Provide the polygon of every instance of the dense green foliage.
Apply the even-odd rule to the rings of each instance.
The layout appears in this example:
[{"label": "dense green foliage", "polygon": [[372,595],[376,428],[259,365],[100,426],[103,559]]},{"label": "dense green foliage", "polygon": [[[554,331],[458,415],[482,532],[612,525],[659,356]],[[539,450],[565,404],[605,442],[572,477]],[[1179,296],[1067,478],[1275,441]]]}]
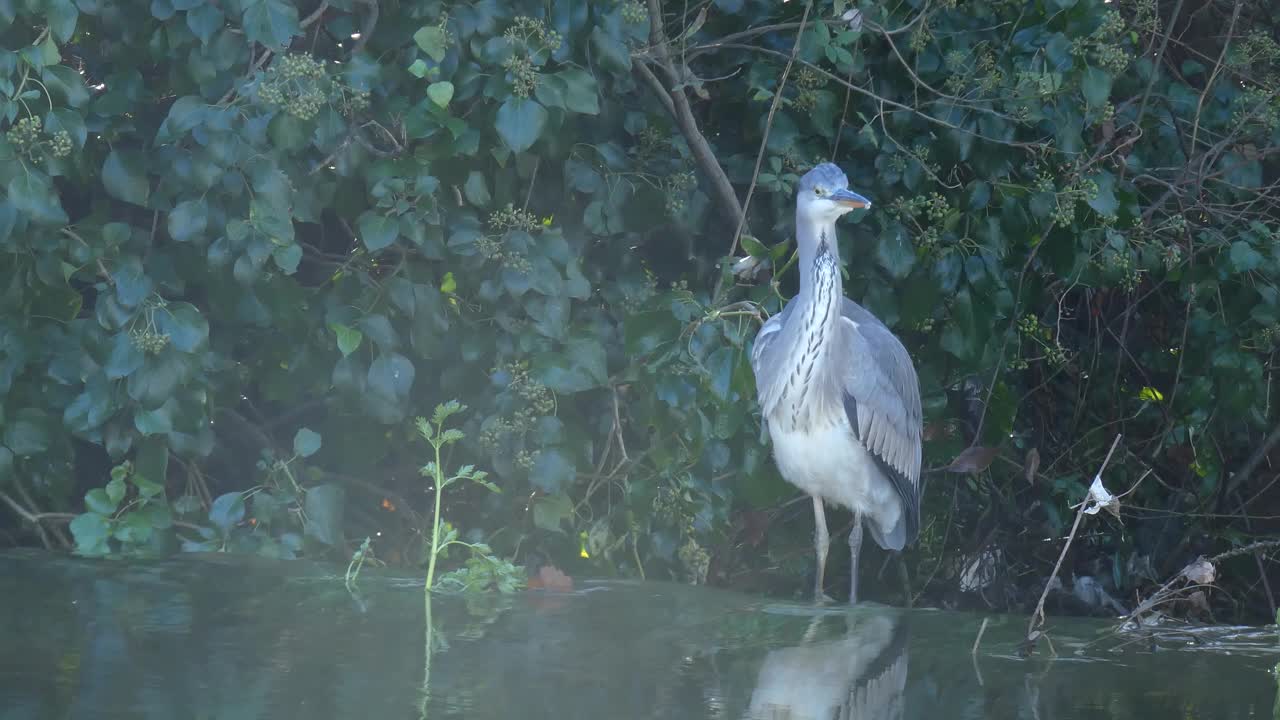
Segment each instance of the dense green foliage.
[{"label": "dense green foliage", "polygon": [[[833,157],[877,209],[842,230],[848,292],[902,335],[919,367],[927,419],[926,466],[941,466],[971,444],[1001,449],[967,475],[929,474],[922,541],[905,555],[912,592],[953,596],[972,557],[998,547],[987,603],[1018,605],[1049,571],[1073,512],[1116,432],[1125,435],[1104,479],[1114,493],[1129,489],[1123,520],[1091,519],[1072,561],[1125,598],[1200,554],[1225,550],[1275,528],[1249,516],[1280,515],[1257,449],[1274,418],[1270,377],[1280,313],[1276,151],[1280,144],[1280,48],[1263,5],[975,0],[862,5],[861,28],[834,20],[848,3],[727,0],[669,7],[653,34],[650,2],[402,2],[251,0],[0,0],[0,499],[29,536],[99,554],[226,549],[346,560],[366,535],[382,560],[423,566],[431,493],[411,418],[453,397],[471,408],[447,464],[484,466],[503,493],[457,489],[445,511],[464,538],[522,562],[553,562],[574,572],[672,576],[750,587],[758,569],[803,589],[811,518],[776,473],[760,434],[746,352],[762,313],[776,312],[796,281],[789,244],[793,183],[814,162]],[[738,244],[725,178],[739,199],[751,192],[748,235]],[[1247,588],[1263,566],[1244,556],[1230,581]],[[745,251],[760,262],[734,276],[732,256]],[[903,597],[899,582],[878,582],[874,591]],[[1261,599],[1232,595],[1237,607],[1262,608]]]}]

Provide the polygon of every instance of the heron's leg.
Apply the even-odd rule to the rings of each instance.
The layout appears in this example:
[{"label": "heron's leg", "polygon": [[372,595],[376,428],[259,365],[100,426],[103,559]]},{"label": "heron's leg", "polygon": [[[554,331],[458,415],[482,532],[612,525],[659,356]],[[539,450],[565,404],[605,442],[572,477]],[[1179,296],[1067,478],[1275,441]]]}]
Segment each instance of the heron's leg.
[{"label": "heron's leg", "polygon": [[825,601],[824,584],[825,564],[829,549],[829,535],[827,527],[823,502],[820,497],[814,495],[813,499],[815,516],[815,536],[816,568],[814,598],[816,602],[821,603]]},{"label": "heron's leg", "polygon": [[860,550],[863,538],[863,531],[862,514],[854,511],[854,524],[849,536],[849,544],[851,555],[850,604],[855,604],[857,600],[858,568]]}]

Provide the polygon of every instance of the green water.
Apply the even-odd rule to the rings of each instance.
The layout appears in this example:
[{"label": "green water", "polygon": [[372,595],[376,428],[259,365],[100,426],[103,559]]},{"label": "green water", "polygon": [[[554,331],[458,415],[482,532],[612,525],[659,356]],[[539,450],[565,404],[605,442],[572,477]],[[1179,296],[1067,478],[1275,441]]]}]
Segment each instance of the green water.
[{"label": "green water", "polygon": [[618,718],[1023,718],[1039,720],[1078,718],[1272,718],[1276,684],[1270,672],[1280,655],[1275,629],[1203,628],[1141,640],[1112,637],[1105,622],[1050,620],[1056,657],[1019,658],[1015,649],[1026,619],[993,615],[976,658],[970,654],[981,616],[926,610],[904,612],[880,606],[826,609],[673,584],[581,581],[571,594],[529,592],[511,597],[434,597],[428,630],[420,580],[365,572],[358,598],[343,589],[341,568],[216,556],[147,563],[93,562],[32,553],[0,554],[0,719],[56,718],[273,719],[490,718],[606,719]]}]

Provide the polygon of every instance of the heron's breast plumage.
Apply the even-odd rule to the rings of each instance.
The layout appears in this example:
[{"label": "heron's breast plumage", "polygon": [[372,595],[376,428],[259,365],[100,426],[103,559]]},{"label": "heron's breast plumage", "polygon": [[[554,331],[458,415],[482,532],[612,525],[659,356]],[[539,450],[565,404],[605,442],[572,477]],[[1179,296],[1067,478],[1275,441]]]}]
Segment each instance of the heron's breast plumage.
[{"label": "heron's breast plumage", "polygon": [[813,294],[787,318],[788,334],[795,338],[781,358],[782,389],[766,416],[776,462],[783,478],[808,494],[864,514],[885,531],[896,526],[903,510],[891,483],[884,477],[873,456],[859,439],[845,411],[841,364],[856,360],[842,354],[838,341],[843,299],[837,258],[827,247],[824,238],[814,259]]},{"label": "heron's breast plumage", "polygon": [[784,386],[769,420],[799,431],[817,430],[837,424],[843,417],[843,407],[838,397],[832,397],[835,386],[830,366],[831,352],[837,333],[836,326],[840,317],[840,287],[839,270],[834,254],[829,251],[824,241],[814,261],[815,279],[813,297],[788,322],[797,324],[798,342],[793,344],[784,361]]}]

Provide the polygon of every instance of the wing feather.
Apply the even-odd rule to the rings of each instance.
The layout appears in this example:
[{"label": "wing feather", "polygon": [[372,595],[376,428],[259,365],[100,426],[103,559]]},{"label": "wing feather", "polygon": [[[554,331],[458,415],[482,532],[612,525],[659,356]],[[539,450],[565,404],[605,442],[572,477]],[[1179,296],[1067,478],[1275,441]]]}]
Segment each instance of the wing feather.
[{"label": "wing feather", "polygon": [[847,359],[840,378],[845,399],[844,406],[851,426],[856,428],[859,439],[872,454],[881,470],[893,483],[904,509],[908,543],[918,534],[919,522],[922,416],[917,375],[907,350],[888,328],[866,310],[846,298],[842,314],[842,343]]},{"label": "wing feather", "polygon": [[777,342],[783,332],[787,318],[792,308],[793,300],[789,301],[782,311],[769,318],[762,326],[754,339],[750,357],[750,362],[756,382],[757,398],[762,410],[763,417],[767,418],[780,393],[781,387],[781,354],[784,349]]}]

